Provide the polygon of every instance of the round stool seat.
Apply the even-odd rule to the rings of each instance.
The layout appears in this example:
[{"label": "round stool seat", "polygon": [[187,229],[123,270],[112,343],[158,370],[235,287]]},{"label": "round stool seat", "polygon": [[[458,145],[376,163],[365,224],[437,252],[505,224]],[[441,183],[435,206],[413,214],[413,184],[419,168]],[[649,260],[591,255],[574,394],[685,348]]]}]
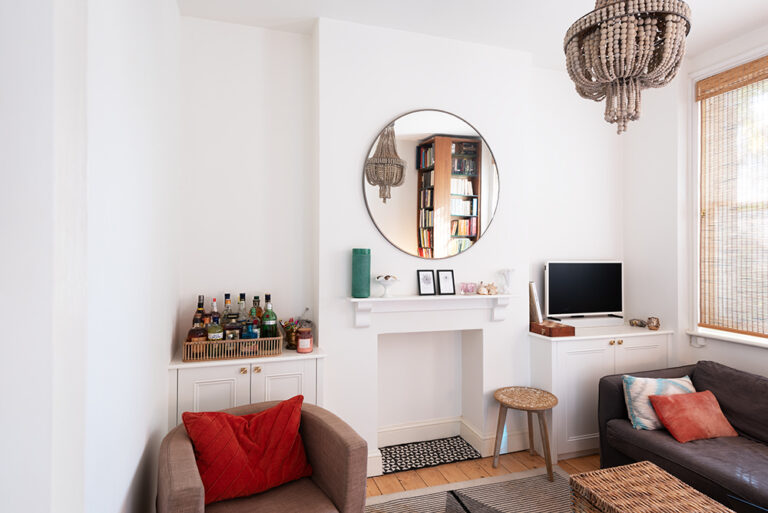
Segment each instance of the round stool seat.
[{"label": "round stool seat", "polygon": [[549,410],[558,404],[558,400],[556,396],[549,392],[540,389],[529,387],[514,386],[501,388],[495,391],[494,398],[505,407],[517,410],[530,411],[536,411]]}]

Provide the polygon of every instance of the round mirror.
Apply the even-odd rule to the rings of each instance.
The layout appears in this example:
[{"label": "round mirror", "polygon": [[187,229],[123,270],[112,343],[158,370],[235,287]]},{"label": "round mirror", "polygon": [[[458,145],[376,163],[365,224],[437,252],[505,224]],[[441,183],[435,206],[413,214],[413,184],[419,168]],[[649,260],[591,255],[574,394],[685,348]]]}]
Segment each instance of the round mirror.
[{"label": "round mirror", "polygon": [[499,180],[495,159],[484,139],[469,123],[450,113],[437,110],[419,110],[402,115],[387,125],[375,139],[368,153],[363,172],[363,188],[369,214],[377,228],[388,241],[405,253],[423,258],[438,259],[454,256],[472,247],[488,229],[496,210],[499,194]]}]

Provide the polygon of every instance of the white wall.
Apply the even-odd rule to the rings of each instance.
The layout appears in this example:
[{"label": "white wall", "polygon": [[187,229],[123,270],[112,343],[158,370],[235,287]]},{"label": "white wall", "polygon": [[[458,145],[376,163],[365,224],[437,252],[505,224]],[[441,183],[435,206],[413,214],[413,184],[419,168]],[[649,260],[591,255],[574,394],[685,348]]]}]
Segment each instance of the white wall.
[{"label": "white wall", "polygon": [[[614,133],[604,123],[596,107],[575,97],[566,74],[533,69],[527,55],[507,50],[404,32],[321,19],[317,33],[318,55],[319,268],[320,340],[328,354],[325,403],[363,435],[373,449],[381,419],[361,405],[382,394],[381,381],[369,363],[405,357],[400,346],[420,344],[423,334],[397,336],[400,344],[377,343],[370,335],[382,326],[359,330],[352,327],[352,309],[348,301],[351,248],[371,247],[373,268],[405,277],[392,292],[399,294],[416,294],[415,270],[425,268],[453,268],[457,282],[498,280],[499,269],[516,268],[513,287],[516,295],[508,321],[489,327],[481,344],[482,376],[476,376],[483,398],[475,412],[466,412],[486,435],[496,429],[491,391],[499,385],[529,382],[527,330],[527,279],[547,257],[621,257],[621,219],[616,209],[620,202],[620,179],[616,177],[619,152]],[[497,159],[500,176],[500,201],[496,219],[480,242],[468,252],[444,262],[429,262],[402,254],[382,239],[369,219],[358,187],[365,153],[381,125],[399,114],[416,108],[435,108],[455,112],[482,132]],[[439,79],[439,73],[423,73],[424,62],[430,62],[433,70],[449,70],[454,62],[472,62],[479,80],[458,82]],[[412,400],[420,402],[418,378],[404,375],[398,387],[413,389]],[[378,71],[393,70],[408,80],[380,80]],[[388,316],[382,322],[411,324],[404,316]],[[442,314],[447,327],[460,322]],[[331,192],[345,201],[324,201]],[[455,335],[435,334],[429,343],[440,343],[438,337]],[[515,421],[509,428],[519,429]]]},{"label": "white wall", "polygon": [[177,314],[177,344],[189,329],[198,294],[206,294],[206,307],[214,295],[222,309],[224,292],[230,292],[235,306],[239,292],[246,292],[249,307],[253,295],[260,295],[264,306],[264,293],[271,293],[276,313],[281,319],[301,315],[305,307],[312,306],[313,277],[312,272],[313,201],[311,144],[312,140],[312,46],[310,37],[194,18],[183,18],[181,24],[182,181],[180,186],[183,248],[180,255],[180,297]]},{"label": "white wall", "polygon": [[179,13],[175,0],[127,0],[116,2],[88,2],[87,121],[88,150],[87,189],[88,322],[83,331],[88,337],[85,460],[85,503],[87,512],[153,511],[158,445],[167,430],[167,368],[174,329],[174,315],[178,302],[178,259],[196,244],[178,240],[177,232],[180,178],[178,163],[178,70]]},{"label": "white wall", "polygon": [[53,1],[37,0],[26,2],[3,2],[0,7],[0,91],[0,172],[3,184],[0,188],[0,232],[4,241],[0,269],[0,319],[7,330],[0,343],[3,357],[0,361],[0,404],[2,431],[0,439],[0,511],[48,512],[52,496],[52,383],[53,315],[54,161],[54,42],[53,37],[54,15]]},{"label": "white wall", "polygon": [[697,192],[693,155],[697,148],[690,143],[695,134],[692,118],[695,107],[692,94],[694,81],[755,58],[768,54],[766,43],[767,27],[743,35],[724,44],[688,58],[678,76],[669,86],[659,90],[644,91],[641,120],[631,123],[622,141],[626,168],[624,195],[625,259],[628,264],[626,295],[629,315],[640,317],[657,314],[661,319],[662,324],[677,331],[673,363],[688,363],[700,360],[714,360],[730,366],[765,375],[768,362],[768,349],[703,338],[706,347],[692,347],[686,331],[694,328],[697,304],[693,300],[693,289],[697,284],[694,268],[696,256],[696,213],[693,207]]}]

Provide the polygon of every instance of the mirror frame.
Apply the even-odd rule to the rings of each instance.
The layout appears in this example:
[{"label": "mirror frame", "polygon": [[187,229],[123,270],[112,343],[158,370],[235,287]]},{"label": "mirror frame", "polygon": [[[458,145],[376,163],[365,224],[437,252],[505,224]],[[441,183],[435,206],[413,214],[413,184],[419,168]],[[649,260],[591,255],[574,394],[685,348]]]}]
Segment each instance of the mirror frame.
[{"label": "mirror frame", "polygon": [[[377,133],[363,159],[362,172],[362,188],[363,198],[369,218],[374,225],[381,236],[391,245],[405,254],[424,261],[433,261],[444,260],[460,256],[473,249],[482,239],[486,232],[490,229],[497,214],[501,197],[501,178],[498,167],[498,162],[492,150],[485,137],[477,130],[475,126],[468,122],[464,118],[446,110],[429,108],[411,110],[397,116],[382,126]],[[498,184],[497,200],[490,220],[485,231],[481,232],[478,240],[471,245],[468,249],[457,254],[444,257],[434,258],[428,258],[415,255],[401,248],[391,240],[386,235],[376,221],[369,207],[366,189],[366,178],[364,169],[365,163],[374,149],[377,141],[385,128],[405,116],[420,112],[437,112],[449,115],[454,117],[465,123],[476,132],[481,141],[487,148],[492,157],[497,177]]]}]

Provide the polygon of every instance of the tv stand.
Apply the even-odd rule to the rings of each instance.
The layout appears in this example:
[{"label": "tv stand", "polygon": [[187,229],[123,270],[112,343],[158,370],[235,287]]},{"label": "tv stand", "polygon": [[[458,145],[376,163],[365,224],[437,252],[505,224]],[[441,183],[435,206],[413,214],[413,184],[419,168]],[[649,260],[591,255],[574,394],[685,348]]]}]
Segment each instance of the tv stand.
[{"label": "tv stand", "polygon": [[583,316],[561,317],[549,317],[547,318],[560,323],[576,327],[588,327],[611,326],[620,326],[624,324],[624,320],[622,317],[614,315],[608,315],[604,316]]}]

